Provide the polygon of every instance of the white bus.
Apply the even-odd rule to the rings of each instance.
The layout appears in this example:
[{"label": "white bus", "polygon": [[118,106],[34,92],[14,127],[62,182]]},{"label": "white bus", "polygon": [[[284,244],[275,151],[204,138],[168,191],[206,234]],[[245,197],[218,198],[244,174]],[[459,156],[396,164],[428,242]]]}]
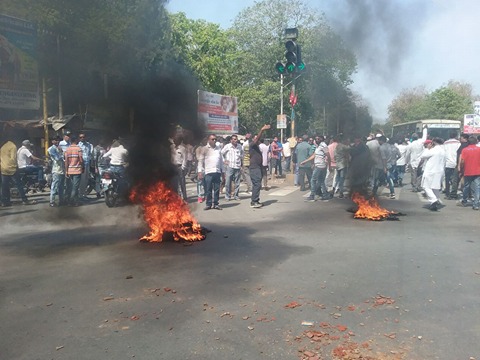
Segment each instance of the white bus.
[{"label": "white bus", "polygon": [[435,137],[439,137],[445,140],[449,139],[450,131],[456,131],[458,136],[461,131],[461,120],[433,119],[426,119],[424,120],[419,120],[393,125],[392,130],[392,138],[396,140],[406,138],[410,139],[414,132],[421,133],[425,124],[428,128],[428,137],[431,138]]}]

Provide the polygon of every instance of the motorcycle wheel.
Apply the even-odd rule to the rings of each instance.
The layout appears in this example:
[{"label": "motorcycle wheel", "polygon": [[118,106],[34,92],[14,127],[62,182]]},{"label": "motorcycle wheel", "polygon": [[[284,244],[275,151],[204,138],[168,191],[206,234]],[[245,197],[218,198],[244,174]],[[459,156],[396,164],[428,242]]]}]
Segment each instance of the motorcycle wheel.
[{"label": "motorcycle wheel", "polygon": [[105,193],[105,202],[107,206],[107,207],[111,208],[116,206],[118,197],[117,196],[112,190],[107,190]]}]

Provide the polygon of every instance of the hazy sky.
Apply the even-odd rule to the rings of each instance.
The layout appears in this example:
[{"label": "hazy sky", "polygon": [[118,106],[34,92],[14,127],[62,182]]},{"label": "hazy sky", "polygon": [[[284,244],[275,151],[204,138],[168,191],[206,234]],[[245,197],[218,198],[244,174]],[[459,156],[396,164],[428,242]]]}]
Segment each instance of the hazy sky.
[{"label": "hazy sky", "polygon": [[[354,83],[351,88],[362,95],[376,121],[382,122],[386,119],[388,106],[391,102],[402,90],[425,85],[428,91],[432,91],[447,83],[451,79],[472,84],[476,95],[480,93],[480,0],[304,0],[311,6],[325,13],[328,21],[342,36],[357,56],[358,64],[358,72],[354,77]],[[254,0],[171,0],[167,7],[172,12],[185,12],[188,18],[201,19],[220,24],[224,28],[229,28],[240,11],[254,4]]]}]

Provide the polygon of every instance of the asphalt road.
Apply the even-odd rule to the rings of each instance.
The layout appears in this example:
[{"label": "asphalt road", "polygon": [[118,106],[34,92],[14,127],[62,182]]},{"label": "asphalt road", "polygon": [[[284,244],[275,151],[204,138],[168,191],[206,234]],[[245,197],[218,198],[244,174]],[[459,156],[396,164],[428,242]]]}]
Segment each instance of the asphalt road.
[{"label": "asphalt road", "polygon": [[406,187],[398,189],[396,201],[381,197],[382,206],[408,214],[397,221],[374,222],[354,219],[348,210],[353,204],[348,200],[334,199],[328,202],[306,203],[297,188],[277,184],[267,192],[262,190],[263,209],[251,209],[246,193],[240,201],[222,202],[223,210],[203,211],[202,205],[191,202],[192,211],[202,225],[212,230],[204,241],[192,243],[142,243],[136,240],[146,232],[139,210],[134,205],[109,209],[99,200],[77,208],[49,208],[46,194],[38,196],[39,204],[0,209],[0,359],[273,359],[399,359],[480,359],[480,268],[479,211],[455,206],[454,201],[445,201],[447,206],[436,213],[424,209],[422,199]]}]

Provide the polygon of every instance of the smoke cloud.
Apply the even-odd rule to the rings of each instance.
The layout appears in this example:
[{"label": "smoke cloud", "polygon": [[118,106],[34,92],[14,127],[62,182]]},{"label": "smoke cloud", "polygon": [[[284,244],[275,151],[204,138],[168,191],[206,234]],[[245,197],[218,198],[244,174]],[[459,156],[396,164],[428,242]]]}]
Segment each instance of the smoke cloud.
[{"label": "smoke cloud", "polygon": [[178,134],[183,134],[185,142],[198,141],[203,135],[203,130],[197,121],[197,95],[198,83],[192,77],[177,71],[173,71],[168,74],[157,75],[133,88],[128,98],[134,110],[134,137],[130,152],[130,165],[127,170],[134,184],[142,184],[148,186],[159,181],[170,181],[175,174],[175,169],[171,162],[170,138]]},{"label": "smoke cloud", "polygon": [[378,80],[385,82],[395,80],[399,73],[403,60],[411,49],[411,44],[427,18],[428,6],[427,2],[418,0],[408,1],[347,0],[335,1],[335,6],[328,15],[333,27],[342,37],[348,46],[353,50],[357,57],[359,65],[362,69]]}]

